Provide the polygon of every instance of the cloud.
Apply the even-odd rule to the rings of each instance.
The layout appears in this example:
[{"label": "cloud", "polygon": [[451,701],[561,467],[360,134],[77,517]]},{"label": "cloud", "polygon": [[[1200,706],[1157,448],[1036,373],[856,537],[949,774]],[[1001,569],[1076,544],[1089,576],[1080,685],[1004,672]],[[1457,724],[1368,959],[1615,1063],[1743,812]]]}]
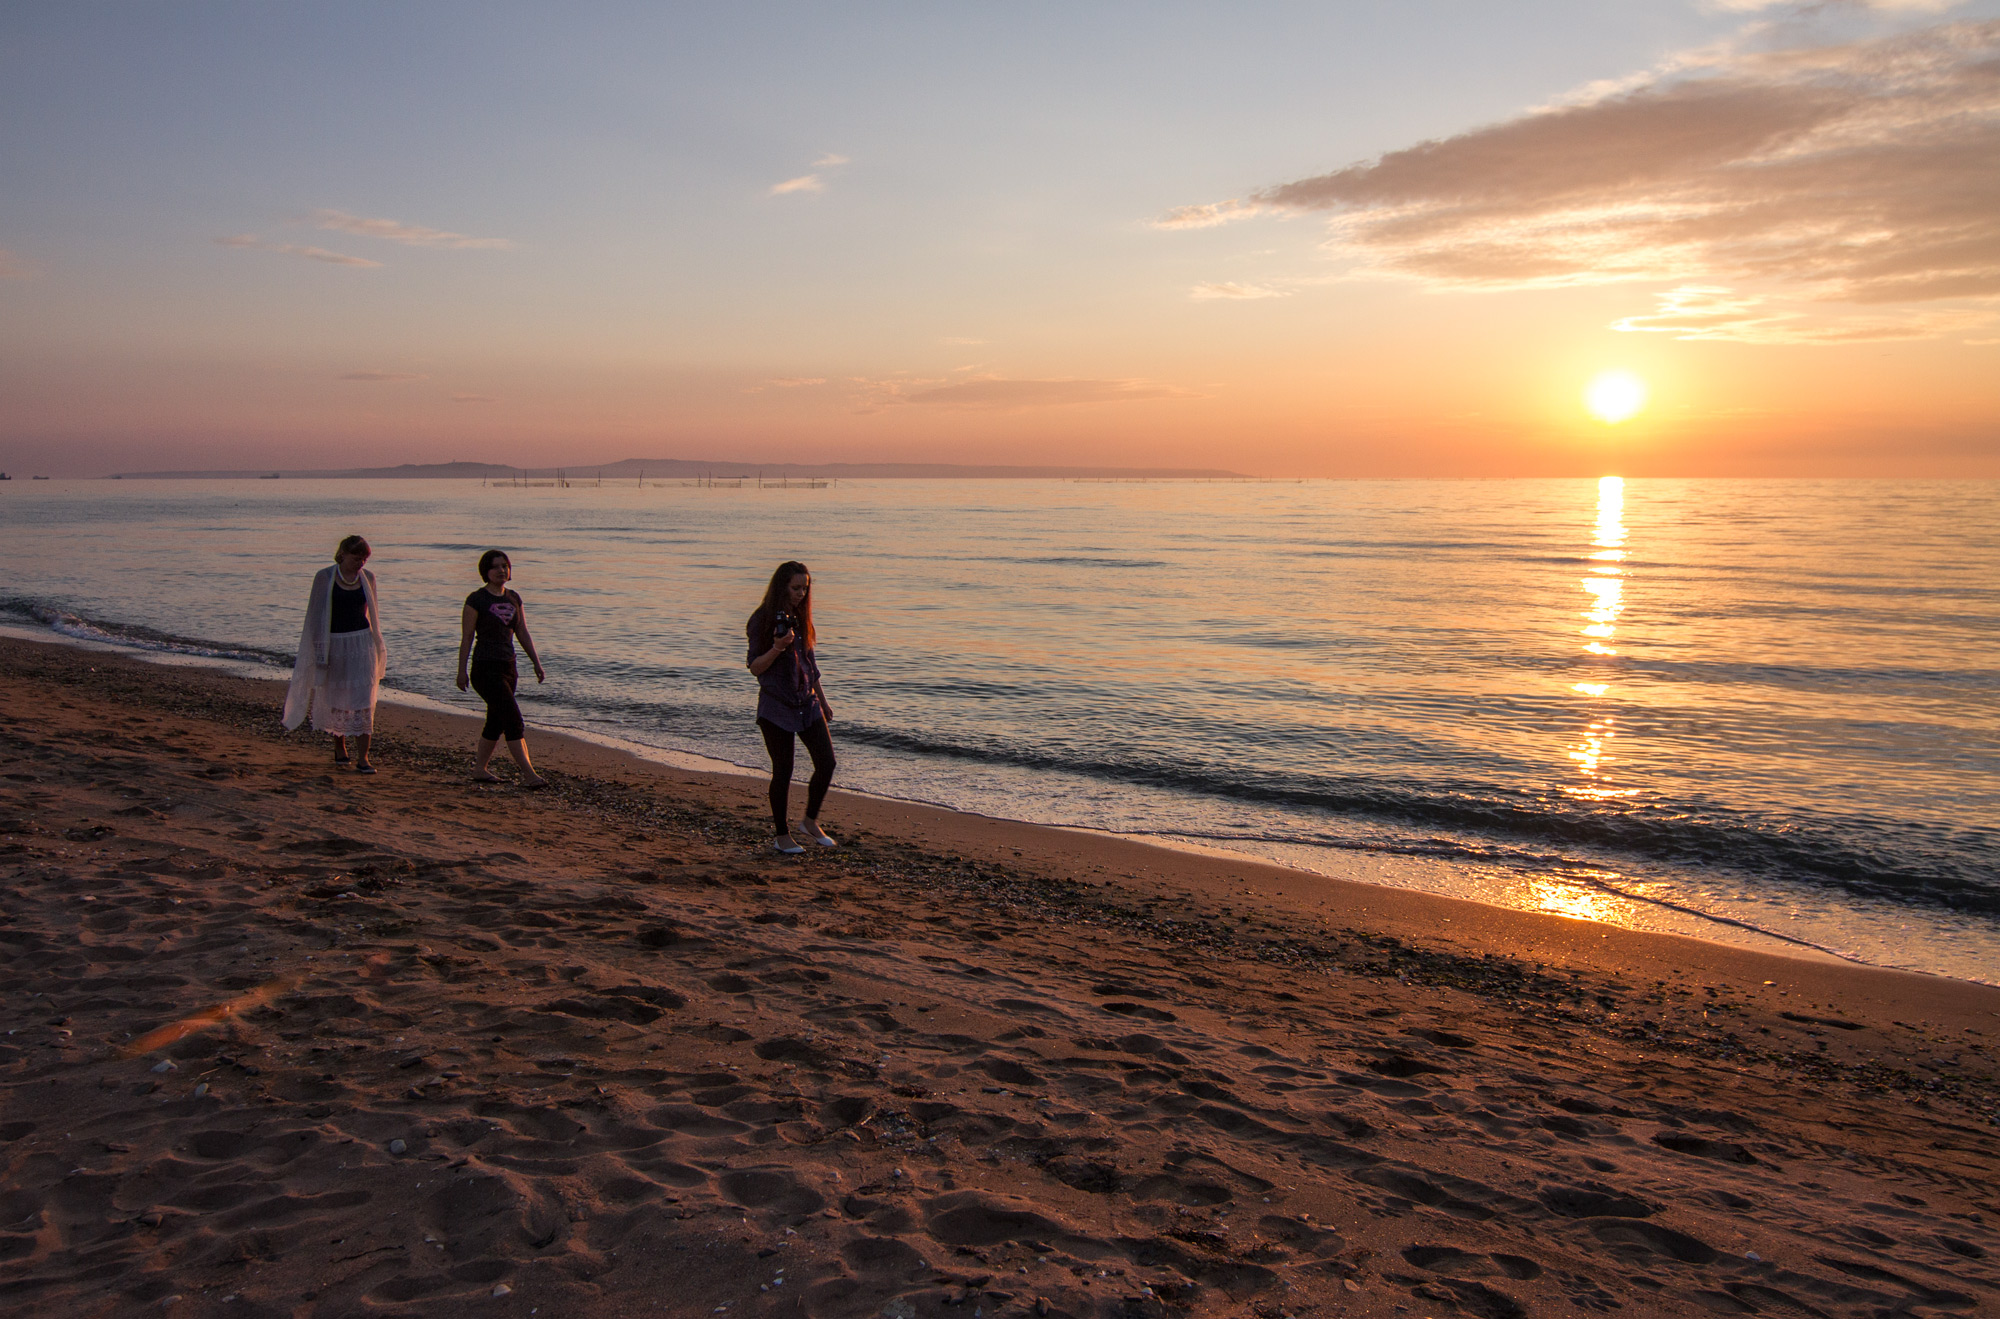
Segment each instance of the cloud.
[{"label": "cloud", "polygon": [[1266,208],[1256,203],[1232,199],[1221,203],[1185,206],[1174,209],[1154,223],[1154,227],[1167,230],[1209,228],[1248,218],[1263,213]]},{"label": "cloud", "polygon": [[1658,306],[1652,314],[1624,317],[1611,323],[1610,328],[1621,332],[1662,333],[1684,340],[1709,340],[1772,344],[1819,344],[1931,338],[1983,327],[1993,319],[1990,313],[1978,310],[1936,309],[1885,315],[1850,316],[1829,324],[1815,323],[1809,310],[1774,305],[1770,301],[1719,287],[1684,286],[1658,294]]},{"label": "cloud", "polygon": [[383,264],[369,259],[347,255],[319,247],[267,242],[252,233],[218,238],[214,242],[227,247],[265,251],[296,256],[326,263],[363,268],[378,268]]},{"label": "cloud", "polygon": [[496,403],[500,401],[497,397],[470,393],[456,393],[449,396],[452,402],[462,404],[487,404]]},{"label": "cloud", "polygon": [[319,210],[312,215],[311,222],[323,230],[344,232],[419,247],[465,249],[507,249],[513,246],[510,240],[499,238],[481,238],[383,219],[364,218],[336,210]]},{"label": "cloud", "polygon": [[[801,193],[819,193],[825,190],[825,179],[817,172],[798,176],[773,185],[768,192],[769,197]],[[851,163],[850,157],[828,151],[812,162],[812,169],[817,170],[834,168]]]},{"label": "cloud", "polygon": [[1788,288],[1807,299],[1860,305],[2000,296],[2000,21],[1936,25],[1906,34],[1830,46],[1759,50],[1723,48],[1679,56],[1656,72],[1500,123],[1390,153],[1370,162],[1264,189],[1247,200],[1180,208],[1158,223],[1166,227],[1198,227],[1264,211],[1331,213],[1330,247],[1369,270],[1460,288],[1511,288],[1654,280],[1701,287],[1749,283]]},{"label": "cloud", "polygon": [[30,274],[29,268],[17,255],[5,249],[0,249],[0,279],[27,279]]},{"label": "cloud", "polygon": [[1191,297],[1197,300],[1256,300],[1291,296],[1292,291],[1263,286],[1230,282],[1198,283],[1191,291]]},{"label": "cloud", "polygon": [[358,382],[392,382],[419,381],[429,378],[422,374],[400,372],[363,370],[345,373],[339,376],[340,380]]},{"label": "cloud", "polygon": [[989,378],[919,389],[899,396],[901,401],[912,404],[998,410],[1118,402],[1193,396],[1191,391],[1139,380],[1086,380],[1072,379],[1038,380]]},{"label": "cloud", "polygon": [[767,383],[778,388],[793,388],[823,385],[827,383],[826,378],[807,378],[790,377],[770,379]]},{"label": "cloud", "polygon": [[1955,7],[1963,0],[1709,0],[1713,8],[1728,12],[1752,12],[1775,8],[1809,9],[1826,7],[1827,3],[1890,12],[1939,13]]}]

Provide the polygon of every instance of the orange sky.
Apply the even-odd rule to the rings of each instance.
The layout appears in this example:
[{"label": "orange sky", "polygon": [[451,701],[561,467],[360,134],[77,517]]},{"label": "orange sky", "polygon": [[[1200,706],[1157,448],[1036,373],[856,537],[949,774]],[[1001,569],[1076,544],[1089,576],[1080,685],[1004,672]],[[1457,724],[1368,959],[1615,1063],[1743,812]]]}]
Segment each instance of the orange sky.
[{"label": "orange sky", "polygon": [[[1441,1],[1393,18],[1279,4],[1256,26],[1169,5],[1140,33],[1123,10],[928,16],[868,5],[841,16],[776,4],[733,15],[652,15],[585,6],[588,21],[558,25],[531,6],[363,6],[381,27],[230,5],[177,25],[135,4],[122,25],[70,11],[1,15],[0,468],[68,476],[186,467],[331,467],[471,459],[542,466],[645,457],[1226,467],[1266,475],[2000,475],[2000,92],[1981,71],[2000,55],[2000,2],[1798,6],[1760,3],[1491,7]],[[1617,427],[1588,416],[1581,392],[1609,368],[1643,377],[1650,405]]]}]

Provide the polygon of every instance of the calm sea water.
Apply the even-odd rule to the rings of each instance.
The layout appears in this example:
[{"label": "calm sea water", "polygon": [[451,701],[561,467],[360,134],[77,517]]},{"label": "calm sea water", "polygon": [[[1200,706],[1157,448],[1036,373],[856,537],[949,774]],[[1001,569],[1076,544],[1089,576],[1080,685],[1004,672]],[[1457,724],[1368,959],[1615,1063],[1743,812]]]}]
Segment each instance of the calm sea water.
[{"label": "calm sea water", "polygon": [[1181,484],[854,481],[819,490],[660,486],[514,490],[444,482],[13,482],[0,487],[0,545],[10,569],[0,619],[25,628],[275,669],[290,666],[309,578],[350,530],[374,543],[395,689],[472,708],[452,687],[459,610],[481,549],[508,549],[552,681],[524,689],[530,720],[747,765],[761,764],[741,628],[774,564],[790,556],[810,564],[844,786],[1019,819],[1142,834],[1492,902],[1742,943],[1781,940],[1875,962],[2000,983],[2000,483],[1625,480]]}]

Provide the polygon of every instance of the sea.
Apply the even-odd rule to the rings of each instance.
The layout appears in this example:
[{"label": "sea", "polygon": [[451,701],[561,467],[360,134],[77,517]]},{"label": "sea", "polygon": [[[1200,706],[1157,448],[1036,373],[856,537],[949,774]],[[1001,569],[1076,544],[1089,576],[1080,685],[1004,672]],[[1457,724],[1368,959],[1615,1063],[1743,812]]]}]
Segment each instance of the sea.
[{"label": "sea", "polygon": [[281,677],[293,662],[310,578],[349,532],[371,540],[390,658],[385,699],[476,710],[453,686],[461,604],[487,547],[508,551],[549,679],[522,689],[531,731],[561,728],[676,763],[761,768],[743,626],[777,563],[796,558],[812,569],[818,644],[845,788],[993,816],[1265,858],[1305,870],[1638,929],[2000,984],[2000,482],[1619,479],[1230,482],[995,480],[484,485],[474,481],[13,481],[0,486],[0,631]]}]

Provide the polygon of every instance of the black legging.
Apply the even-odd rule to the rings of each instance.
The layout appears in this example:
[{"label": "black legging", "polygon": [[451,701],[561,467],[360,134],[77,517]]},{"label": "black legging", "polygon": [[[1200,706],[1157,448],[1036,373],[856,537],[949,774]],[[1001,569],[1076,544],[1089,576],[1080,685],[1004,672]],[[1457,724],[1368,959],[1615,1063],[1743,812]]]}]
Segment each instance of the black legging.
[{"label": "black legging", "polygon": [[503,737],[511,741],[521,741],[525,734],[524,720],[515,697],[518,673],[512,664],[475,664],[470,669],[470,686],[487,704],[487,717],[480,736],[483,741],[495,742]]},{"label": "black legging", "polygon": [[[769,793],[771,812],[778,833],[787,833],[789,821],[789,792],[795,760],[794,734],[763,718],[759,718],[757,724],[763,736],[772,762],[773,772]],[[813,765],[813,772],[808,784],[807,819],[816,819],[834,775],[836,760],[826,722],[822,720],[812,724],[795,736],[806,745]]]}]

